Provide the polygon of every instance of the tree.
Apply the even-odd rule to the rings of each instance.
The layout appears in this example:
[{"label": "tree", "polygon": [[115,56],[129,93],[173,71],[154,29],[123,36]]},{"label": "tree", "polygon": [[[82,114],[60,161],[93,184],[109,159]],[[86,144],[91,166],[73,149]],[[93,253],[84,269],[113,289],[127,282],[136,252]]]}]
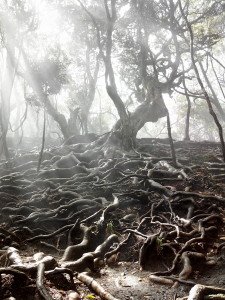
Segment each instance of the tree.
[{"label": "tree", "polygon": [[[1,97],[0,118],[1,139],[0,150],[0,158],[3,152],[7,161],[10,157],[8,149],[6,137],[8,132],[10,116],[10,104],[13,87],[15,79],[20,58],[20,53],[22,45],[22,40],[19,44],[18,49],[19,50],[17,58],[15,52],[16,49],[14,40],[18,38],[17,33],[13,29],[10,22],[11,20],[11,16],[7,10],[6,15],[1,14],[0,32],[1,32],[2,57],[3,62],[2,65],[2,71],[3,69],[1,80],[1,92],[0,99]],[[3,8],[5,5],[3,2]]]},{"label": "tree", "polygon": [[48,113],[58,124],[63,135],[65,139],[69,138],[73,134],[77,134],[76,128],[73,129],[71,134],[71,129],[68,125],[68,122],[63,114],[60,113],[52,103],[49,98],[50,95],[55,94],[59,92],[63,83],[65,83],[65,72],[63,72],[65,67],[63,63],[59,61],[52,59],[51,60],[47,59],[35,66],[27,59],[25,52],[23,52],[23,57],[26,69],[26,71],[20,74],[27,82],[37,96],[36,100],[40,101],[46,109]]},{"label": "tree", "polygon": [[[99,48],[105,67],[106,88],[109,95],[118,111],[119,119],[113,129],[113,134],[118,136],[118,143],[122,142],[122,147],[129,150],[135,143],[135,139],[138,131],[143,127],[146,122],[156,122],[158,119],[167,115],[167,111],[163,99],[163,93],[173,93],[175,88],[181,85],[184,76],[192,73],[192,67],[190,60],[185,62],[189,48],[187,37],[188,30],[181,16],[177,2],[172,0],[168,1],[131,1],[127,4],[127,11],[122,18],[118,17],[124,5],[123,1],[109,1],[105,0],[104,3],[106,22],[104,33],[98,22],[88,8],[84,8],[92,20],[96,28]],[[115,60],[114,55],[118,53],[120,53],[119,63],[121,64],[122,74],[127,85],[133,92],[137,105],[136,109],[132,112],[127,111],[123,101],[119,94],[115,76]],[[187,13],[193,14],[192,24],[197,27],[202,25],[208,18],[214,19],[221,14],[222,2],[218,0],[216,4],[209,3],[201,7],[201,14],[197,15],[195,9],[195,5],[189,4]],[[199,42],[198,46],[195,50],[197,55],[207,49],[212,47],[221,37],[219,29],[217,33],[203,32],[197,37]],[[184,61],[185,70],[182,69],[182,61]],[[121,47],[125,55],[122,55]]]},{"label": "tree", "polygon": [[[46,47],[47,51],[45,51],[44,55],[40,56],[40,48],[39,44],[42,38],[35,23],[38,16],[31,3],[26,6],[26,3],[16,5],[11,8],[10,4],[5,3],[2,10],[9,15],[8,22],[5,18],[1,19],[4,26],[4,36],[8,39],[14,34],[16,37],[13,42],[13,46],[17,50],[20,46],[21,60],[18,66],[17,74],[26,81],[26,85],[30,87],[30,93],[26,98],[30,104],[30,100],[35,98],[35,102],[41,107],[45,107],[47,112],[58,125],[65,139],[69,138],[70,136],[79,134],[80,130],[77,125],[78,111],[76,107],[70,107],[71,116],[67,119],[65,115],[58,111],[51,99],[51,95],[59,94],[63,86],[68,83],[68,77],[70,76],[67,71],[68,65],[73,63],[71,57],[63,52],[57,43],[53,45]],[[86,35],[83,42],[85,50],[82,54],[86,61],[82,66],[82,72],[86,69],[85,73],[86,78],[82,81],[82,87],[83,91],[87,95],[81,101],[77,101],[81,109],[81,115],[84,133],[88,132],[87,120],[89,111],[95,95],[95,88],[99,67],[99,59],[97,54],[94,69],[89,57],[93,55],[93,47],[91,44],[92,39],[87,29],[89,24],[85,24]],[[18,13],[20,17],[24,16],[24,27],[27,27],[25,32],[19,32],[23,28],[17,25],[18,21]],[[8,56],[11,63],[16,64],[16,60],[12,51],[8,52]],[[28,13],[26,7],[30,8],[33,20],[31,22],[27,15]],[[17,39],[23,40],[23,45],[18,43]],[[7,109],[2,107],[4,117]],[[35,48],[30,51],[30,44]],[[10,101],[5,101],[8,106]],[[82,36],[83,31],[78,34]],[[7,133],[4,128],[5,137]],[[10,26],[10,32],[7,30]],[[77,90],[77,99],[79,94]],[[72,89],[75,86],[71,85]]]},{"label": "tree", "polygon": [[[88,115],[95,96],[98,77],[102,70],[101,59],[105,69],[105,83],[107,92],[117,110],[119,118],[113,127],[110,138],[124,149],[130,149],[135,145],[137,133],[148,122],[157,122],[160,118],[168,116],[163,97],[164,94],[174,94],[178,91],[187,95],[196,93],[196,89],[190,90],[188,79],[197,82],[189,54],[188,30],[182,17],[178,6],[178,2],[174,0],[152,1],[143,0],[117,1],[86,1],[86,6],[80,1],[70,4],[66,2],[51,1],[50,7],[57,10],[64,19],[61,30],[56,33],[60,34],[67,25],[67,40],[53,42],[45,38],[41,32],[37,21],[38,15],[31,4],[22,6],[15,5],[14,10],[5,7],[11,17],[9,22],[13,32],[18,34],[14,44],[17,52],[19,48],[19,40],[22,36],[24,41],[21,50],[21,57],[17,74],[23,77],[32,91],[41,107],[45,106],[47,112],[57,123],[65,139],[74,134],[88,133]],[[190,20],[195,38],[195,56],[205,71],[206,59],[222,38],[223,26],[218,24],[223,17],[223,1],[212,2],[199,0],[195,3],[187,1],[185,8]],[[71,118],[55,106],[52,100],[52,95],[59,95],[62,91],[67,94]],[[15,24],[18,12],[25,17],[23,25],[18,32]],[[217,97],[211,97],[212,102],[223,114],[223,108]],[[124,94],[128,93],[132,106],[127,105]],[[198,97],[204,98],[204,94],[197,87]],[[118,84],[119,79],[122,83],[123,94]],[[16,65],[15,58],[11,55],[10,60]],[[185,92],[181,88],[185,80],[186,85]],[[44,51],[39,45],[46,42]],[[33,16],[33,21],[29,19],[29,14]],[[210,74],[206,73],[205,81]],[[5,29],[4,35],[9,35]],[[29,31],[28,35],[23,34]]]},{"label": "tree", "polygon": [[[100,67],[100,58],[96,40],[95,29],[90,19],[80,7],[75,5],[61,5],[64,11],[63,15],[66,23],[73,28],[73,32],[72,36],[74,37],[73,41],[70,46],[71,56],[70,62],[73,67],[73,74],[71,74],[71,86],[69,87],[70,105],[71,114],[78,111],[80,120],[80,129],[81,133],[87,134],[89,130],[88,125],[89,112],[95,97],[96,89]],[[76,50],[76,56],[73,55]]]},{"label": "tree", "polygon": [[[192,27],[185,13],[184,12],[181,2],[181,0],[178,0],[180,10],[183,17],[186,23],[190,36],[190,50],[191,58],[194,70],[195,71],[197,80],[207,103],[209,110],[210,114],[211,114],[218,129],[222,150],[223,159],[225,162],[225,147],[223,133],[223,129],[220,123],[216,114],[213,109],[212,102],[211,104],[210,98],[202,81],[195,61],[194,42],[194,37]],[[203,74],[205,74],[201,63],[200,64],[201,68],[203,72]],[[209,83],[207,78],[205,75],[205,79],[206,78],[208,83]]]}]

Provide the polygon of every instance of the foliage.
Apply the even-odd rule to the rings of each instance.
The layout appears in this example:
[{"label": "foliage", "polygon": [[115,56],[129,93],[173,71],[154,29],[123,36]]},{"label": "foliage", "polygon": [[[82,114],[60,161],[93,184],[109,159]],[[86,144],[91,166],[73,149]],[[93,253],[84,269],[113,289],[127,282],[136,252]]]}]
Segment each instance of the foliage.
[{"label": "foliage", "polygon": [[53,56],[51,52],[41,61],[36,61],[32,63],[32,69],[36,82],[38,82],[42,88],[45,93],[50,94],[58,94],[60,91],[63,85],[68,83],[67,68],[69,63],[68,62],[65,57],[62,60],[62,55],[61,53],[61,57]]},{"label": "foliage", "polygon": [[[0,4],[0,14],[2,18],[0,23],[2,48],[12,39],[16,59],[22,44],[22,50],[31,66],[31,71],[36,81],[47,96],[58,95],[61,103],[57,108],[68,118],[70,109],[80,108],[80,118],[87,122],[86,129],[102,132],[111,129],[115,118],[110,118],[102,112],[114,113],[113,109],[109,109],[105,91],[103,93],[104,79],[104,70],[103,66],[104,58],[101,54],[107,52],[107,21],[105,8],[103,3],[95,0],[83,2],[85,9],[78,2],[70,1],[52,1],[42,0],[35,5],[27,0],[11,0]],[[181,126],[177,128],[175,136],[182,136],[181,129],[185,119],[186,107],[185,96],[180,101],[178,93],[183,93],[182,81],[183,75],[188,80],[187,87],[192,94],[191,101],[195,100],[194,95],[198,96],[199,90],[192,68],[189,52],[189,34],[176,1],[138,0],[132,1],[116,0],[116,19],[113,27],[111,59],[118,94],[129,115],[138,110],[141,104],[145,103],[149,105],[155,101],[159,101],[155,87],[162,93],[169,94],[179,101],[178,112],[182,117],[180,122]],[[209,63],[208,53],[215,54],[216,58],[221,59],[222,55],[225,22],[224,1],[205,1],[201,0],[195,1],[182,1],[186,15],[191,23],[194,34],[195,57],[202,62],[209,77],[213,78],[212,83],[221,104],[222,97]],[[200,135],[210,139],[214,134],[214,125],[210,124],[211,133],[206,129],[208,125],[204,103],[200,105],[193,103],[191,114],[191,130],[197,139],[196,128],[202,128]],[[29,91],[25,82],[27,93],[23,98],[37,108],[42,106],[39,98]],[[222,88],[224,88],[224,69],[218,63],[215,67]],[[155,118],[142,115],[143,120],[136,122],[142,126]],[[96,105],[101,97],[102,108],[96,113],[90,114]],[[23,59],[20,59],[18,75],[22,75],[25,69]],[[96,130],[99,123],[102,129]],[[118,112],[114,115],[118,119]],[[99,94],[96,98],[96,90]]]},{"label": "foliage", "polygon": [[106,227],[106,234],[109,235],[113,234],[115,231],[114,230],[114,226],[113,221],[110,220],[107,224]]},{"label": "foliage", "polygon": [[163,249],[162,243],[163,245],[163,239],[158,237],[156,239],[156,249],[157,255],[160,255]]}]

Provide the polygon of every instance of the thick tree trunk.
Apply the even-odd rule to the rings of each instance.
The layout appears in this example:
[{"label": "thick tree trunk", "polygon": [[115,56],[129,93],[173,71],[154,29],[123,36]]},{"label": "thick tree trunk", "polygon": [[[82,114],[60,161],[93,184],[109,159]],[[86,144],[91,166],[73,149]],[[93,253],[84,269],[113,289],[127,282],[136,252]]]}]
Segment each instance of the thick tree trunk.
[{"label": "thick tree trunk", "polygon": [[167,116],[167,109],[165,105],[160,91],[158,91],[158,95],[154,94],[154,101],[149,104],[148,100],[138,106],[136,110],[132,113],[130,113],[128,119],[124,121],[119,120],[115,125],[112,131],[111,138],[111,142],[116,146],[121,148],[125,150],[130,150],[135,146],[136,142],[136,137],[139,130],[148,122],[157,122],[161,118]]},{"label": "thick tree trunk", "polygon": [[[142,57],[141,76],[143,76],[143,85],[146,91],[145,100],[142,104],[138,106],[136,110],[132,113],[127,112],[126,108],[118,92],[113,67],[111,56],[112,53],[114,24],[117,18],[116,7],[116,1],[112,1],[104,0],[107,24],[105,48],[103,48],[101,41],[101,34],[94,16],[86,9],[80,0],[78,0],[81,5],[90,17],[92,20],[96,29],[98,46],[99,46],[100,53],[105,65],[105,81],[107,93],[113,102],[117,110],[120,119],[118,121],[115,125],[107,141],[111,146],[126,150],[130,150],[135,146],[136,140],[136,136],[139,130],[144,126],[146,122],[155,122],[159,119],[167,115],[167,111],[162,97],[162,93],[157,75],[156,73],[154,78],[148,77],[146,72],[146,55],[144,46],[141,51]],[[145,35],[145,43],[147,40]]]}]

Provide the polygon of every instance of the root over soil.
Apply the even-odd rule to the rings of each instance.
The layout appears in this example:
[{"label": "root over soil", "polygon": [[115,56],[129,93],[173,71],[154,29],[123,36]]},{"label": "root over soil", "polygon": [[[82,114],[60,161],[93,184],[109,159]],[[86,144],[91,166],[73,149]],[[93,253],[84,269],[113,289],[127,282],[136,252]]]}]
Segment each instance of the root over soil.
[{"label": "root over soil", "polygon": [[173,166],[168,142],[163,140],[141,139],[136,150],[124,153],[117,149],[110,148],[98,141],[87,144],[66,144],[60,147],[54,147],[44,152],[40,172],[36,171],[38,160],[38,153],[32,151],[19,153],[8,162],[1,162],[0,169],[0,223],[0,299],[36,299],[70,299],[104,299],[109,300],[124,299],[186,299],[190,300],[225,299],[225,252],[225,233],[224,229],[225,211],[225,164],[221,161],[219,145],[215,143],[207,143],[179,142],[175,143],[179,166]]}]

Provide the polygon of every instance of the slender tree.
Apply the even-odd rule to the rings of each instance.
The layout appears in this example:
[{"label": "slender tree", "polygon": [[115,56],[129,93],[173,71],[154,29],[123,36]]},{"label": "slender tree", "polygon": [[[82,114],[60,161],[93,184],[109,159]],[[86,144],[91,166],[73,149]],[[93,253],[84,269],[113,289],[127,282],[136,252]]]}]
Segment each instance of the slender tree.
[{"label": "slender tree", "polygon": [[185,130],[185,135],[184,140],[186,141],[190,141],[189,128],[190,130],[190,120],[191,106],[191,102],[190,97],[188,93],[186,84],[185,80],[185,76],[183,79],[183,85],[184,89],[187,102],[187,111],[186,115]]},{"label": "slender tree", "polygon": [[198,69],[197,67],[195,54],[194,49],[194,36],[191,24],[188,20],[187,16],[186,15],[182,6],[181,0],[178,0],[179,6],[182,16],[184,19],[190,35],[190,49],[191,59],[196,76],[199,85],[200,85],[202,92],[203,93],[208,106],[210,115],[212,115],[213,118],[216,125],[218,129],[221,146],[222,150],[223,159],[225,162],[225,147],[223,133],[223,129],[220,123],[216,114],[213,109],[212,103],[211,103],[209,95],[207,92],[206,88],[205,88]]}]

